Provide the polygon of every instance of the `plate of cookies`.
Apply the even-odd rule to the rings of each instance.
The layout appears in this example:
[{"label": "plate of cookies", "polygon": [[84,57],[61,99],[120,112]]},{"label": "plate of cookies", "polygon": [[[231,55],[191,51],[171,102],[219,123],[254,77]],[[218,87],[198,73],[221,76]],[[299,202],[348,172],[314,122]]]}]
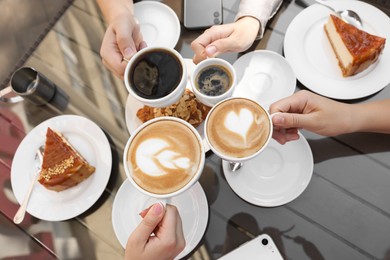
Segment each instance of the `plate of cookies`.
[{"label": "plate of cookies", "polygon": [[210,149],[205,139],[204,132],[204,121],[208,113],[211,108],[199,102],[190,88],[187,88],[180,100],[176,103],[164,108],[156,108],[144,105],[130,95],[128,96],[126,106],[126,123],[129,133],[131,134],[143,123],[157,117],[166,116],[172,116],[180,118],[186,121],[196,128],[203,140],[204,147],[206,152],[210,150]]},{"label": "plate of cookies", "polygon": [[[204,121],[206,118],[208,113],[211,108],[201,103],[195,96],[191,89],[190,84],[188,84],[184,94],[178,102],[167,107],[161,108],[156,108],[145,105],[130,95],[129,95],[127,99],[125,113],[126,125],[129,132],[131,134],[143,123],[157,117],[166,116],[172,116],[180,118],[186,121],[196,128],[203,140],[204,147],[206,152],[210,150],[210,149],[205,139],[204,130]],[[186,64],[187,72],[189,78],[195,66],[191,59],[184,59]]]}]

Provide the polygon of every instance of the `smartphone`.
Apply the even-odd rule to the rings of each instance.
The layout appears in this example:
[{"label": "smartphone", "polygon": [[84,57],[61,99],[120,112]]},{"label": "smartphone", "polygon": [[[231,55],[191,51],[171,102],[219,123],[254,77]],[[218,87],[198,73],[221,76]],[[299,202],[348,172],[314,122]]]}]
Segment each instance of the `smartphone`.
[{"label": "smartphone", "polygon": [[223,256],[218,260],[226,260],[249,259],[256,259],[277,260],[284,260],[280,253],[278,249],[270,236],[266,234],[263,234],[243,244],[234,250]]},{"label": "smartphone", "polygon": [[222,14],[222,0],[184,0],[184,27],[191,29],[197,29],[209,27],[215,25],[222,24],[223,19]]}]

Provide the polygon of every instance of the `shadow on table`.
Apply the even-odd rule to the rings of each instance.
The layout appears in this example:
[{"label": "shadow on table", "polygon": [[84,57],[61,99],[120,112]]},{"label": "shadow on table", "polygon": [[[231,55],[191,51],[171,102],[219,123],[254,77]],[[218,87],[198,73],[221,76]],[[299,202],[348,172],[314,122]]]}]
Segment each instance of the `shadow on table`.
[{"label": "shadow on table", "polygon": [[340,136],[333,138],[325,137],[321,139],[314,140],[310,139],[308,141],[313,153],[314,163],[322,162],[330,159],[342,157],[351,156],[359,154],[365,154],[367,155],[377,153],[381,153],[390,151],[390,135],[386,134],[364,133],[356,133],[352,134],[348,134]]}]

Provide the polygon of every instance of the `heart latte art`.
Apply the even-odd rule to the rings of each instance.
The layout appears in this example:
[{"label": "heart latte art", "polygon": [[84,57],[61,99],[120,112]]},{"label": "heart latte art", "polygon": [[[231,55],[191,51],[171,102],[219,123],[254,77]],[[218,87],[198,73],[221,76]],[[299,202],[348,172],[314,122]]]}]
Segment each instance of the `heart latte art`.
[{"label": "heart latte art", "polygon": [[224,155],[235,158],[242,158],[250,156],[260,150],[268,140],[271,133],[270,121],[267,112],[255,102],[244,98],[233,98],[218,104],[210,113],[207,123],[206,129],[208,139],[212,147]]},{"label": "heart latte art", "polygon": [[137,134],[131,142],[128,154],[128,165],[133,179],[139,186],[148,191],[157,194],[166,194],[178,190],[187,184],[192,178],[198,170],[201,158],[200,154],[201,150],[198,140],[193,132],[185,125],[179,122],[167,120],[157,121],[148,125]]}]

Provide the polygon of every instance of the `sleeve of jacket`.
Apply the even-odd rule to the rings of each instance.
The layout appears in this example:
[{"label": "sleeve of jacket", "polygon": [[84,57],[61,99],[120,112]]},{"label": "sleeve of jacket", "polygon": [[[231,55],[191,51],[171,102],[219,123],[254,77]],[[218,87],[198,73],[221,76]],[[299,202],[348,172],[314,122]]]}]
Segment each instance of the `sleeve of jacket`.
[{"label": "sleeve of jacket", "polygon": [[260,26],[258,34],[255,40],[262,39],[266,26],[267,22],[273,17],[281,5],[283,0],[241,0],[240,3],[238,12],[236,16],[235,21],[241,18],[246,16],[250,16],[255,18],[259,20]]}]

